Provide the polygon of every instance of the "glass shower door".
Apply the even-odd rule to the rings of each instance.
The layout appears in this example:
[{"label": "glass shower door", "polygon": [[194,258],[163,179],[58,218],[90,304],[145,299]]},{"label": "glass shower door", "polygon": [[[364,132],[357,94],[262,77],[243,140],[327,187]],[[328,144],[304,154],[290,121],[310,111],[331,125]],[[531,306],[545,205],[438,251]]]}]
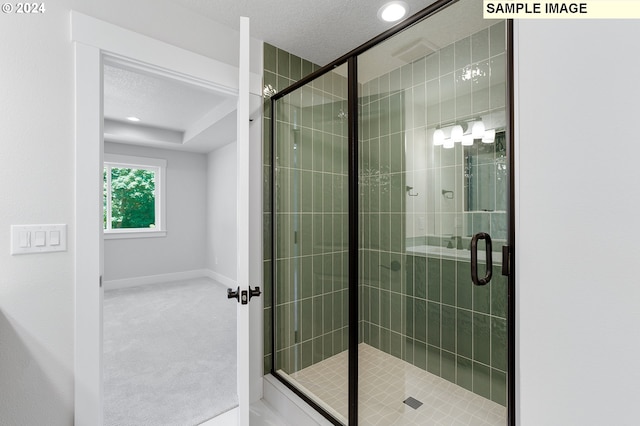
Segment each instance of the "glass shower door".
[{"label": "glass shower door", "polygon": [[[358,56],[359,118],[359,246],[360,264],[359,425],[432,424],[440,422],[503,425],[507,423],[507,279],[501,273],[501,250],[507,239],[507,231],[506,90],[505,21],[482,20],[481,1],[461,0]],[[491,271],[491,281],[481,286],[472,283],[472,238],[477,244],[477,274],[480,282]]]},{"label": "glass shower door", "polygon": [[347,366],[348,343],[348,243],[347,130],[347,65],[333,69],[310,83],[278,99],[275,105],[274,164],[274,261],[274,372],[296,388],[303,397],[326,413],[345,423],[348,416]]}]

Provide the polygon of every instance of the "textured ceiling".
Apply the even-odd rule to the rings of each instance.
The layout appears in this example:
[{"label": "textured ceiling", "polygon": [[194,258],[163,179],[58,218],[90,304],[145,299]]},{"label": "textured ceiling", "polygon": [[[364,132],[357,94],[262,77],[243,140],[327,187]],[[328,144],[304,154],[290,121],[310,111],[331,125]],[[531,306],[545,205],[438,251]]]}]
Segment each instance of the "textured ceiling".
[{"label": "textured ceiling", "polygon": [[121,121],[130,116],[134,116],[140,118],[143,125],[180,131],[184,131],[227,98],[178,81],[145,74],[108,65],[104,65],[104,116],[109,119]]},{"label": "textured ceiling", "polygon": [[[123,143],[158,144],[167,148],[206,152],[235,139],[235,104],[230,106],[228,98],[188,84],[105,64],[104,81],[104,114],[112,130],[111,139]],[[253,0],[250,5],[248,0],[170,0],[222,24],[237,29],[240,15],[251,17],[251,35],[320,65],[325,65],[393,26],[378,20],[376,11],[389,0],[297,0]],[[447,11],[417,25],[364,53],[359,61],[359,81],[364,82],[388,72],[490,25],[492,21],[482,19],[480,0],[465,0],[448,7]],[[415,14],[434,1],[405,0],[410,6],[409,14]],[[141,126],[127,123],[123,126],[118,124],[132,115],[142,119]],[[145,131],[145,127],[159,129],[161,133]],[[162,129],[174,130],[176,134],[162,133]]]},{"label": "textured ceiling", "polygon": [[[215,93],[205,88],[192,85],[185,82],[126,68],[104,64],[104,119],[105,140],[113,142],[152,146],[196,152],[207,152],[235,140],[235,117],[236,101],[234,97]],[[131,116],[137,117],[142,121],[134,123],[125,120]]]},{"label": "textured ceiling", "polygon": [[[384,23],[377,18],[378,9],[389,0],[219,0],[170,0],[195,12],[234,29],[239,29],[239,16],[248,16],[251,20],[251,35],[255,37],[319,65],[325,65],[393,26],[389,23]],[[431,4],[435,0],[403,0],[410,6],[409,15],[414,14]]]}]

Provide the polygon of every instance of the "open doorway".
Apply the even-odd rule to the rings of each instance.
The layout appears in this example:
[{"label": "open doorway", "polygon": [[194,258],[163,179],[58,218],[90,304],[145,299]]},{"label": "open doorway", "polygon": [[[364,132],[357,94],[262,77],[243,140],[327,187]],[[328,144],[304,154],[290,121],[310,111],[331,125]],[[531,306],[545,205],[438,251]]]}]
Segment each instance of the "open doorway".
[{"label": "open doorway", "polygon": [[173,78],[118,60],[106,60],[103,66],[104,153],[103,180],[104,283],[103,320],[104,425],[144,424],[199,424],[237,406],[236,365],[236,306],[226,300],[226,288],[235,282],[236,264],[236,197],[235,98],[199,84]]},{"label": "open doorway", "polygon": [[[244,68],[217,61],[72,11],[72,37],[75,52],[76,108],[75,185],[76,203],[75,210],[76,216],[73,239],[75,247],[75,423],[80,424],[102,425],[104,421],[103,351],[104,247],[104,133],[120,135],[122,143],[129,135],[105,129],[103,109],[103,63],[205,88],[230,99],[210,112],[206,119],[220,124],[234,120],[230,113],[238,109],[237,129],[242,131],[241,144],[236,144],[238,165],[233,172],[243,190],[238,193],[237,221],[248,224],[237,228],[249,233],[249,256],[238,244],[238,285],[245,289],[249,280],[259,287],[262,283],[262,257],[260,240],[262,225],[261,204],[261,120],[254,120],[247,138],[244,125],[249,123],[251,115],[260,114],[261,74],[248,71],[249,41],[247,24],[240,42]],[[242,424],[247,424],[250,404],[262,396],[261,352],[251,349],[262,340],[262,322],[261,307],[256,303],[241,307],[237,304],[237,363],[244,368],[237,368],[238,409],[228,412],[242,418]],[[199,134],[212,126],[195,129],[191,134]],[[261,53],[251,62],[262,63]],[[185,133],[183,141],[196,141]],[[230,176],[226,176],[221,183],[229,183]],[[125,281],[118,284],[138,284]],[[249,201],[238,194],[245,194]],[[245,216],[250,211],[248,222]],[[171,147],[169,142],[163,149]]]}]

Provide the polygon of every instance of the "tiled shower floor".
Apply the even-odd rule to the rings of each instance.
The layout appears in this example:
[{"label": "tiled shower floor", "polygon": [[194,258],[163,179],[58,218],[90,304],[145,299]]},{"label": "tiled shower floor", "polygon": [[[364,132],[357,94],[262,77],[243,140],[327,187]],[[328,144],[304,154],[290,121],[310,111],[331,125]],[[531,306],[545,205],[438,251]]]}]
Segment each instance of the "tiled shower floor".
[{"label": "tiled shower floor", "polygon": [[[506,408],[399,359],[365,344],[359,344],[359,425],[469,425],[473,426],[506,425]],[[302,387],[315,396],[320,403],[345,423],[348,411],[347,399],[347,350],[319,363],[315,364],[289,376]],[[411,396],[424,404],[415,410],[402,402]]]}]

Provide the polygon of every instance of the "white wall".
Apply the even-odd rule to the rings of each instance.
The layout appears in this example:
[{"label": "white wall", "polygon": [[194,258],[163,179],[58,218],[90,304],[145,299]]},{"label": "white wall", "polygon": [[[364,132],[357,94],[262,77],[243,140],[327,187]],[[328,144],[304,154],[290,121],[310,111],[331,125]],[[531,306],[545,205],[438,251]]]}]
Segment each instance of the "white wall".
[{"label": "white wall", "polygon": [[198,270],[205,268],[206,261],[207,237],[207,156],[203,154],[160,149],[105,142],[105,153],[120,154],[163,159],[167,160],[166,177],[166,237],[126,239],[107,239],[104,243],[104,280],[106,281]]},{"label": "white wall", "polygon": [[0,423],[20,425],[38,424],[71,425],[73,418],[73,358],[74,266],[73,225],[68,229],[69,251],[60,253],[14,256],[9,255],[10,224],[64,223],[72,225],[74,218],[74,152],[73,53],[69,37],[68,1],[49,3],[46,17],[23,19],[30,16],[4,15],[0,27],[0,55],[2,62],[0,69],[0,114],[3,123],[0,127],[0,190],[2,197],[0,204],[0,350]]},{"label": "white wall", "polygon": [[[2,122],[0,129],[0,194],[0,343],[0,423],[10,425],[73,425],[74,307],[74,122],[74,67],[73,46],[70,40],[70,11],[73,7],[82,12],[225,62],[237,61],[237,32],[225,29],[165,0],[57,0],[46,4],[46,13],[40,16],[3,15],[0,27],[0,56],[0,115]],[[14,256],[9,255],[10,224],[43,224],[68,223],[68,252]]]},{"label": "white wall", "polygon": [[556,425],[638,425],[640,325],[640,280],[637,275],[640,247],[636,233],[637,213],[640,209],[639,177],[640,157],[637,124],[640,113],[640,86],[638,82],[640,26],[637,21],[520,21],[517,53],[519,142],[518,163],[517,276],[519,311],[520,391],[520,419],[523,426]]},{"label": "white wall", "polygon": [[236,228],[237,219],[236,192],[237,180],[236,173],[237,145],[235,142],[214,150],[208,154],[208,171],[207,175],[208,193],[207,209],[208,213],[207,242],[207,252],[206,267],[212,271],[220,277],[235,281],[237,276],[236,263],[237,259],[236,254],[237,241]]},{"label": "white wall", "polygon": [[[72,9],[131,30],[208,57],[216,59],[231,65],[238,66],[239,38],[239,31],[230,29],[201,16],[192,13],[187,9],[174,2],[166,1],[137,0],[133,3],[129,0],[71,0]],[[250,66],[251,72],[262,74],[262,62],[254,60],[255,55],[261,55],[262,42],[252,38],[251,42],[252,60]]]}]

